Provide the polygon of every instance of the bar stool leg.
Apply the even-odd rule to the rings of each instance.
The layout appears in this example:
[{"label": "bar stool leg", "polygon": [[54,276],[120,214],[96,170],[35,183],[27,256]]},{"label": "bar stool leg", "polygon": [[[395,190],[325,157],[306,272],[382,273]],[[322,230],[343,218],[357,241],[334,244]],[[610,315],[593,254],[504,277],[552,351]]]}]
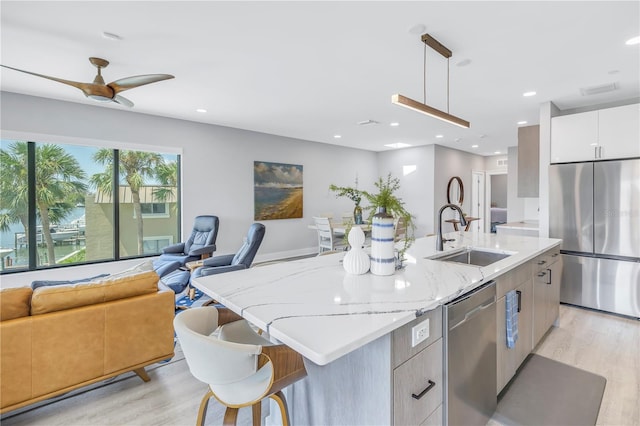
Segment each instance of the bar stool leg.
[{"label": "bar stool leg", "polygon": [[276,401],[280,409],[282,421],[282,426],[289,426],[290,422],[286,400],[284,395],[281,390],[269,396]]}]

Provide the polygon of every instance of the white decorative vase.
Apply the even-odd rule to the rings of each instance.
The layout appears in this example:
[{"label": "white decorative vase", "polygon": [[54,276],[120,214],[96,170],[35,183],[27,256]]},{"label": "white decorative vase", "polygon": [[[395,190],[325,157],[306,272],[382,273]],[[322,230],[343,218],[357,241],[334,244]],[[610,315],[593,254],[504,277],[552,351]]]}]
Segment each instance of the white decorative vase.
[{"label": "white decorative vase", "polygon": [[371,272],[376,275],[392,275],[395,271],[394,238],[394,220],[392,216],[386,213],[386,210],[381,208],[378,213],[374,214],[372,225],[371,248]]},{"label": "white decorative vase", "polygon": [[355,226],[349,231],[348,240],[351,248],[343,258],[343,267],[347,273],[357,275],[364,274],[370,269],[370,260],[368,255],[364,251],[362,247],[364,243],[365,239],[364,233],[360,227]]}]

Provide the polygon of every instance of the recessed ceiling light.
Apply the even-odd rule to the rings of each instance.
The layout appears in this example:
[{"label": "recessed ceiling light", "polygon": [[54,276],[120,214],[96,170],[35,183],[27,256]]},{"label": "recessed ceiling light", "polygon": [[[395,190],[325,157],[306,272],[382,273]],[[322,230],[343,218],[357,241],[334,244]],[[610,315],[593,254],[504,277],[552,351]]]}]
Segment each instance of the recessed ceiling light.
[{"label": "recessed ceiling light", "polygon": [[497,154],[501,154],[501,151],[496,151],[493,153]]},{"label": "recessed ceiling light", "polygon": [[391,127],[395,127],[399,126],[399,123],[397,122],[391,122],[390,125]]},{"label": "recessed ceiling light", "polygon": [[385,144],[384,146],[392,148],[403,148],[412,146],[410,144],[402,143],[392,143],[390,144]]},{"label": "recessed ceiling light", "polygon": [[341,137],[341,135],[337,134],[336,133],[333,137],[336,139],[340,139]]},{"label": "recessed ceiling light", "polygon": [[110,40],[117,41],[123,40],[122,39],[122,37],[116,34],[108,32],[103,32],[102,34],[103,38]]},{"label": "recessed ceiling light", "polygon": [[535,91],[527,91],[529,92],[524,92],[523,95],[525,97],[529,97],[537,95]]},{"label": "recessed ceiling light", "polygon": [[198,108],[197,110],[196,108],[196,112],[201,113],[206,113],[207,111],[207,110],[202,108]]},{"label": "recessed ceiling light", "polygon": [[471,146],[473,148],[478,148],[478,145],[476,144]]},{"label": "recessed ceiling light", "polygon": [[518,125],[522,125],[527,124],[527,121],[518,121],[517,123]]},{"label": "recessed ceiling light", "polygon": [[434,136],[437,138],[443,138],[443,135],[441,134],[439,134]]},{"label": "recessed ceiling light", "polygon": [[633,45],[640,44],[640,36],[636,36],[626,41],[625,45]]}]

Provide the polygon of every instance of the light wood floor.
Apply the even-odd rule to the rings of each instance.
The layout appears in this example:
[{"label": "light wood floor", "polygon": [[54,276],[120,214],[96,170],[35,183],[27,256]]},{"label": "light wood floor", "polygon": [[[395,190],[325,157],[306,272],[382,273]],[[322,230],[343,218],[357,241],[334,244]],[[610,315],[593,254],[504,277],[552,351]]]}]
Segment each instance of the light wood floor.
[{"label": "light wood floor", "polygon": [[[77,392],[74,396],[13,415],[9,413],[2,416],[1,422],[3,426],[18,425],[62,425],[67,426],[84,425],[194,425],[200,400],[206,391],[206,386],[192,377],[179,349],[174,359],[168,364],[158,364],[148,371],[152,381],[145,383],[135,376],[121,377],[110,383],[94,389]],[[640,321],[620,317],[562,305],[560,309],[560,326],[552,330],[534,351],[539,354],[603,376],[608,379],[598,419],[598,425],[640,425]],[[218,425],[222,423],[222,406],[213,399],[210,403],[206,425]],[[239,425],[250,425],[251,409],[241,409]]]},{"label": "light wood floor", "polygon": [[578,308],[561,305],[559,327],[555,327],[537,347],[534,353],[601,375],[607,379],[605,390],[597,422],[598,425],[640,425],[640,321]]}]

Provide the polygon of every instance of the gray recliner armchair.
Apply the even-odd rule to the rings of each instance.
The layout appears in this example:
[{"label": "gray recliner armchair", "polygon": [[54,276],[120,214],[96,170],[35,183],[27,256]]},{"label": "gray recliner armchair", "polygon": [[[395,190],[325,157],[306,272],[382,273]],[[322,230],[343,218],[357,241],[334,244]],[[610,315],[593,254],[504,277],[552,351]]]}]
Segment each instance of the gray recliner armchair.
[{"label": "gray recliner armchair", "polygon": [[182,267],[188,262],[208,257],[216,250],[216,242],[219,224],[219,220],[217,216],[207,215],[202,215],[195,218],[193,229],[191,234],[187,241],[167,246],[162,249],[162,254],[159,258],[160,261],[178,261]]},{"label": "gray recliner armchair", "polygon": [[249,229],[243,245],[236,254],[230,254],[211,257],[203,261],[203,266],[196,269],[192,274],[192,278],[246,269],[250,267],[260,246],[265,234],[265,226],[260,223],[253,223]]}]

